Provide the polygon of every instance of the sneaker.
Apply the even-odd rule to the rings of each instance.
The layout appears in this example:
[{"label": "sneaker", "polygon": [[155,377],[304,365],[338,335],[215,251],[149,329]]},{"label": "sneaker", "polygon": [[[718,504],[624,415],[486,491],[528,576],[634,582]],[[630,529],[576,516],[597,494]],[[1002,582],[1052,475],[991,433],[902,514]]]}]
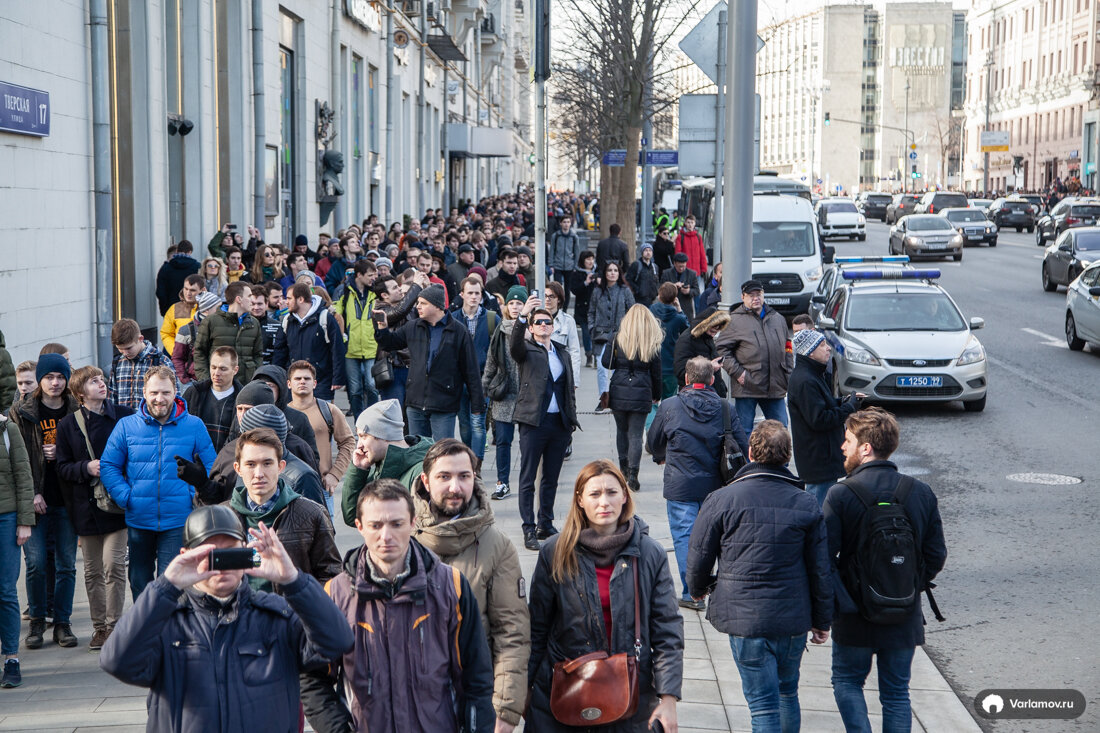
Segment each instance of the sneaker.
[{"label": "sneaker", "polygon": [[17,659],[8,659],[4,664],[2,678],[0,678],[0,688],[14,688],[22,685],[22,680],[19,662]]},{"label": "sneaker", "polygon": [[536,538],[540,540],[544,540],[558,534],[558,530],[551,525],[544,527],[539,527],[536,531]]},{"label": "sneaker", "polygon": [[564,456],[564,460],[570,460],[573,450],[571,442],[567,447]]},{"label": "sneaker", "polygon": [[678,602],[679,607],[687,609],[701,612],[706,610],[706,600],[701,600],[697,601],[692,599],[685,599],[681,598]]},{"label": "sneaker", "polygon": [[30,620],[30,629],[28,634],[24,641],[26,649],[38,649],[42,647],[44,639],[43,638],[46,627],[45,619],[39,618],[35,618]]},{"label": "sneaker", "polygon": [[71,625],[67,623],[55,623],[53,631],[53,639],[59,646],[67,648],[77,647],[78,643],[78,639],[73,634],[71,630]]},{"label": "sneaker", "polygon": [[27,621],[31,621],[30,611],[29,613],[29,608],[24,609],[21,616],[22,620]]},{"label": "sneaker", "polygon": [[491,494],[491,498],[494,500],[501,500],[509,496],[511,492],[510,488],[507,484],[497,481],[495,490]]},{"label": "sneaker", "polygon": [[100,650],[103,646],[110,634],[110,630],[106,628],[95,629],[92,639],[89,644],[89,650]]},{"label": "sneaker", "polygon": [[524,532],[524,545],[526,549],[534,551],[540,550],[540,544],[535,531],[528,530]]}]

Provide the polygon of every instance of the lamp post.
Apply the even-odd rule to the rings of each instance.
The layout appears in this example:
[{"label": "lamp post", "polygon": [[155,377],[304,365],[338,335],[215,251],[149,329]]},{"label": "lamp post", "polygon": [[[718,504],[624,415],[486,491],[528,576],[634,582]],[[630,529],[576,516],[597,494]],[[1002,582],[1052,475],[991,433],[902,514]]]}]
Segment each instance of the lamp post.
[{"label": "lamp post", "polygon": [[[989,131],[991,106],[990,103],[990,74],[994,63],[992,50],[988,53],[984,64],[985,74],[985,119],[983,128],[983,132]],[[988,195],[990,188],[990,177],[989,173],[990,159],[989,153],[987,150],[983,152],[983,195]]]},{"label": "lamp post", "polygon": [[910,133],[908,125],[909,96],[910,94],[910,79],[906,73],[905,98],[904,117],[905,153],[903,153],[902,173],[903,183],[903,192],[908,192],[911,178],[911,176],[907,176],[905,171],[906,165],[904,161],[908,160],[908,154],[910,142]]}]

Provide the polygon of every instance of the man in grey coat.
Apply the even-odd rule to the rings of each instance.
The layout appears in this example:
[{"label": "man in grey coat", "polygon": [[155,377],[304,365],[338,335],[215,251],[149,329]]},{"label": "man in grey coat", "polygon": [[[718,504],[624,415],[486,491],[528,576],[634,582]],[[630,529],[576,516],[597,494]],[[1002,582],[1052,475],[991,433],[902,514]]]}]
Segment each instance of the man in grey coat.
[{"label": "man in grey coat", "polygon": [[547,262],[553,281],[563,284],[565,302],[560,306],[567,311],[570,297],[569,287],[581,253],[584,247],[580,238],[576,232],[572,230],[572,218],[566,214],[560,221],[560,228],[552,234],[547,246]]}]

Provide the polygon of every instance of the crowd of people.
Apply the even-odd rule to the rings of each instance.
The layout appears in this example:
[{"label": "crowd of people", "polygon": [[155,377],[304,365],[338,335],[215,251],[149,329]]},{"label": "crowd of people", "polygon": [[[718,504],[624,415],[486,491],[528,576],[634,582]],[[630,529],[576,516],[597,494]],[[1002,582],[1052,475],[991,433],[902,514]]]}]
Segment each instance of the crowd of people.
[{"label": "crowd of people", "polygon": [[[900,600],[892,615],[871,613],[861,597],[864,500],[905,506],[920,559],[911,595],[927,587],[946,559],[942,529],[930,487],[901,476],[888,458],[898,445],[898,423],[885,411],[833,396],[827,372],[830,346],[804,317],[792,325],[765,305],[763,284],[747,280],[736,308],[718,308],[721,265],[712,268],[690,215],[673,240],[665,230],[634,253],[615,223],[593,249],[574,226],[597,205],[591,198],[555,196],[544,263],[532,252],[534,210],[530,195],[491,197],[387,226],[376,218],[284,248],[226,225],[210,239],[201,262],[187,240],[174,245],[158,274],[159,344],[145,338],[137,321],[120,319],[110,333],[116,354],[109,367],[73,366],[63,344],[48,344],[36,360],[14,365],[0,347],[0,600],[3,688],[21,685],[17,578],[26,560],[25,650],[41,649],[50,628],[56,645],[77,647],[71,621],[78,545],[101,667],[121,680],[150,688],[148,730],[239,729],[246,725],[300,731],[307,717],[315,730],[510,731],[523,720],[529,731],[676,729],[685,650],[681,609],[700,611],[729,636],[756,730],[797,730],[797,666],[807,638],[822,644],[833,629],[835,698],[849,730],[863,730],[862,682],[878,655],[884,715],[900,731],[908,721],[908,661],[924,637],[919,597]],[[613,415],[616,458],[581,466],[563,503],[556,494],[580,419],[575,390],[589,379],[597,383],[596,413]],[[659,464],[680,582],[636,507],[643,451]],[[519,442],[518,504],[524,548],[539,554],[528,589],[515,544],[496,526],[492,504],[512,497],[512,446]],[[583,670],[615,675],[637,669],[628,700],[600,700]],[[340,518],[364,541],[341,555],[334,536],[338,497]],[[496,477],[483,481],[483,462],[491,439]],[[535,291],[535,267],[545,267],[546,291]],[[333,400],[346,389],[346,414]]]}]

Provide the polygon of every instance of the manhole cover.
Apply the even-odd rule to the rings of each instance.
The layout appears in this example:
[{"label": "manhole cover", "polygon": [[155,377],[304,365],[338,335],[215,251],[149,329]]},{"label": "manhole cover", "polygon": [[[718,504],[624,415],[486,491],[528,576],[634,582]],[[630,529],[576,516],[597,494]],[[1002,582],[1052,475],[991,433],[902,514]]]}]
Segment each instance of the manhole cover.
[{"label": "manhole cover", "polygon": [[1019,473],[1009,475],[1005,478],[1012,481],[1035,484],[1050,485],[1070,485],[1082,483],[1082,479],[1077,477],[1065,475],[1046,473]]}]

